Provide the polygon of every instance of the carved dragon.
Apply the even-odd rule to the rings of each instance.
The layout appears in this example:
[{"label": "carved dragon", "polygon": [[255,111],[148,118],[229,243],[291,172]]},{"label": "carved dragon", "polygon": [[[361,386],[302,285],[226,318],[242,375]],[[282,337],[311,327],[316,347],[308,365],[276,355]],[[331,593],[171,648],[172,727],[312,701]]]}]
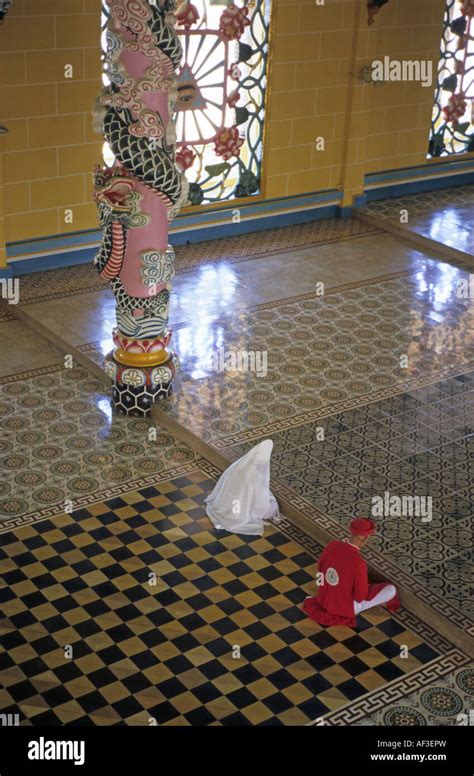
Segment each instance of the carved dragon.
[{"label": "carved dragon", "polygon": [[168,224],[187,199],[188,185],[185,177],[175,164],[175,136],[172,116],[176,93],[175,73],[181,58],[181,47],[174,28],[174,0],[108,0],[107,47],[104,63],[104,72],[108,80],[97,102],[95,111],[96,129],[104,134],[114,158],[112,166],[96,167],[94,174],[94,194],[104,238],[93,262],[101,276],[111,284],[117,302],[117,327],[114,332],[115,352],[106,357],[105,368],[114,381],[113,402],[119,413],[149,415],[153,400],[168,396],[176,366],[174,354],[167,349],[171,334],[167,327],[171,281],[174,275],[174,251],[168,244]]}]

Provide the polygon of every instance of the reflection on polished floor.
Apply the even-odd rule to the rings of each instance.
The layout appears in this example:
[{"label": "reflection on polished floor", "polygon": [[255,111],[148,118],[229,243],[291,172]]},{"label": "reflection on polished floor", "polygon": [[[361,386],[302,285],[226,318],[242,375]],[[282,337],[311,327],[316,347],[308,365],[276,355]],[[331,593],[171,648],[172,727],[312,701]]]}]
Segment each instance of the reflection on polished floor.
[{"label": "reflection on polished floor", "polygon": [[[0,411],[2,467],[0,483],[0,571],[8,577],[11,596],[0,588],[0,631],[7,641],[0,658],[8,682],[0,694],[0,711],[20,711],[29,724],[75,722],[147,724],[147,714],[164,724],[310,724],[322,716],[328,724],[452,724],[473,688],[468,656],[407,609],[391,618],[380,608],[360,620],[357,630],[321,629],[303,618],[298,606],[310,587],[319,544],[288,520],[256,542],[214,532],[204,515],[202,500],[219,472],[179,439],[181,427],[232,461],[263,437],[274,439],[272,466],[275,493],[336,537],[343,535],[351,515],[369,510],[372,497],[386,493],[432,497],[431,520],[384,516],[366,557],[373,567],[408,586],[456,628],[473,628],[470,600],[474,383],[474,305],[465,292],[470,274],[462,262],[450,263],[360,221],[320,222],[179,249],[172,310],[173,345],[182,362],[172,398],[159,406],[177,430],[164,430],[158,422],[112,417],[105,383],[78,365],[65,369],[63,353],[78,353],[98,365],[112,345],[113,297],[87,265],[24,277],[21,281],[21,321],[12,321],[12,308],[1,309]],[[79,674],[63,663],[63,639],[83,650]],[[227,354],[254,354],[256,368],[244,371],[223,366]],[[143,594],[143,570],[158,570],[160,592]],[[227,654],[231,644],[242,644],[243,662],[236,665]],[[400,643],[410,644],[410,664],[398,658]],[[57,559],[70,552],[69,568]],[[50,636],[44,632],[44,620],[51,620]],[[25,335],[18,346],[18,326]]]},{"label": "reflection on polished floor", "polygon": [[[315,293],[259,306],[209,327],[206,339],[209,349],[203,348],[203,329],[198,340],[186,327],[176,333],[183,366],[175,397],[162,405],[162,409],[200,438],[233,460],[266,436],[274,439],[273,478],[295,504],[307,503],[307,514],[318,523],[324,513],[333,532],[343,532],[350,515],[370,513],[373,497],[384,495],[430,497],[431,505],[430,521],[408,516],[385,519],[370,552],[375,566],[391,578],[402,576],[408,586],[459,629],[464,630],[467,617],[472,631],[471,575],[474,378],[474,310],[471,300],[457,293],[470,278],[464,270],[422,257],[406,272],[331,289],[322,297]],[[205,367],[210,351],[267,353],[268,373],[228,371],[214,372]],[[317,431],[324,427],[324,441],[317,441]]]},{"label": "reflection on polished floor", "polygon": [[[348,401],[365,397],[365,402],[379,397],[381,391],[400,391],[422,379],[433,378],[449,369],[465,371],[474,358],[474,312],[470,300],[457,297],[459,284],[468,274],[446,264],[438,264],[422,257],[406,272],[328,289],[322,297],[315,290],[296,297],[263,304],[225,319],[177,330],[175,341],[182,363],[180,387],[172,401],[162,405],[182,422],[192,406],[191,426],[203,439],[219,444],[231,442],[230,435],[250,433],[254,429],[285,422],[311,412],[338,408]],[[267,371],[215,370],[212,355],[224,351],[267,353]]]},{"label": "reflection on polished floor", "polygon": [[23,524],[47,515],[62,513],[67,499],[75,507],[86,499],[96,498],[134,482],[144,484],[146,478],[172,474],[177,466],[193,461],[196,456],[169,433],[158,430],[149,438],[150,421],[138,419],[135,424],[120,416],[112,416],[110,404],[104,385],[79,366],[66,370],[61,362],[39,370],[37,375],[24,374],[21,379],[0,381],[0,415],[2,467],[0,477],[0,529]]},{"label": "reflection on polished floor", "polygon": [[411,195],[398,198],[372,202],[363,208],[362,212],[388,221],[398,225],[402,224],[408,230],[428,238],[448,247],[456,249],[470,256],[474,256],[474,229],[472,221],[472,215],[474,207],[474,186],[465,186]]}]

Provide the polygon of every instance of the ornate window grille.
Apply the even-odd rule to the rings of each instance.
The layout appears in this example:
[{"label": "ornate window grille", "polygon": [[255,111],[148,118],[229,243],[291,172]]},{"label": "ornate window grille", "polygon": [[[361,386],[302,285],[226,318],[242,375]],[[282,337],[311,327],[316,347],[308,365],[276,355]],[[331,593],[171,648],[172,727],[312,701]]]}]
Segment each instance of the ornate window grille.
[{"label": "ornate window grille", "polygon": [[[186,172],[190,185],[189,201],[194,205],[206,205],[260,193],[269,24],[271,0],[196,0],[190,2],[178,3],[177,26],[183,49],[183,58],[177,78],[176,124],[177,144],[177,162]],[[108,16],[108,0],[102,0],[102,51],[106,51],[105,26]]]},{"label": "ornate window grille", "polygon": [[474,151],[474,0],[447,0],[440,58],[431,127],[428,157],[444,157]]}]

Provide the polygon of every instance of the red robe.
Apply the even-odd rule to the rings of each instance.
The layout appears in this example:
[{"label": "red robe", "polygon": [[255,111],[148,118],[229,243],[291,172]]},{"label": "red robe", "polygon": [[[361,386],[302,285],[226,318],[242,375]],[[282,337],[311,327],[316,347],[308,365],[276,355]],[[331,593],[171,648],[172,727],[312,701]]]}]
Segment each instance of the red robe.
[{"label": "red robe", "polygon": [[[316,596],[307,598],[304,602],[303,608],[310,618],[324,626],[339,625],[355,626],[354,602],[373,599],[386,583],[369,584],[368,577],[367,564],[361,556],[358,548],[346,541],[332,541],[325,548],[320,558],[318,569],[324,576],[324,584],[320,585]],[[400,605],[396,596],[385,605],[391,611],[396,611]]]}]

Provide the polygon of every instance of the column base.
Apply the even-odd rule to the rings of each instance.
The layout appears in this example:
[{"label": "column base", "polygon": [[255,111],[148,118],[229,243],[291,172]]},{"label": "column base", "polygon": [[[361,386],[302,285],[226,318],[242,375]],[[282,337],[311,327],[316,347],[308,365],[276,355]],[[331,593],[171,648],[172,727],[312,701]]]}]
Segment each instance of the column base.
[{"label": "column base", "polygon": [[159,366],[147,367],[133,367],[120,365],[114,358],[114,350],[105,357],[104,364],[105,371],[112,379],[112,405],[115,411],[120,414],[137,417],[149,417],[154,403],[160,400],[169,398],[172,388],[172,381],[176,372],[179,367],[179,363],[176,355],[170,350],[171,357],[167,362]]}]

